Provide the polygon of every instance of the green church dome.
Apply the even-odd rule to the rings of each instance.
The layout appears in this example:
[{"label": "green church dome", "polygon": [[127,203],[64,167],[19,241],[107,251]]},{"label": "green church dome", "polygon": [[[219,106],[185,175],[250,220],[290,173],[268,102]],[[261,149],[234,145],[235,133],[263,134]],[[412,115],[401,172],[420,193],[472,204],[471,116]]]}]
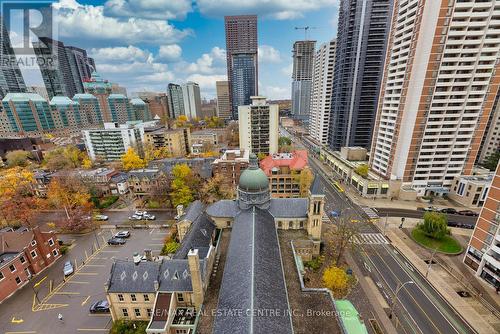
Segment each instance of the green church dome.
[{"label": "green church dome", "polygon": [[266,175],[258,166],[257,157],[255,154],[251,154],[249,167],[240,175],[239,184],[239,188],[242,190],[251,192],[254,191],[261,191],[269,188],[269,181]]}]

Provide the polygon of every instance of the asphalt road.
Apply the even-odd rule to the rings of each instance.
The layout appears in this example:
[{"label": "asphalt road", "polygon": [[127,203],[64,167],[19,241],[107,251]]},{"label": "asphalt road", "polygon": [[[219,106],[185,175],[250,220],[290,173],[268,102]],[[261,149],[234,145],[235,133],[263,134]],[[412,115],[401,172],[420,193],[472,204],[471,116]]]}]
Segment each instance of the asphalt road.
[{"label": "asphalt road", "polygon": [[[0,333],[23,334],[82,333],[88,332],[97,333],[108,333],[111,325],[111,318],[109,314],[90,314],[88,310],[91,304],[95,301],[105,299],[104,284],[109,277],[111,265],[115,259],[127,259],[131,260],[134,252],[142,253],[145,247],[153,250],[153,255],[158,255],[161,249],[163,240],[169,231],[165,229],[147,229],[143,230],[131,230],[131,236],[123,246],[108,246],[106,241],[116,230],[104,230],[84,235],[62,235],[58,237],[63,240],[72,241],[74,246],[51,267],[32,279],[32,281],[18,291],[10,298],[0,305]],[[63,281],[62,267],[66,261],[76,262],[79,264],[74,274]],[[40,301],[36,301],[33,285],[38,282],[42,282],[36,290]],[[95,250],[96,236],[99,241],[99,249],[92,254],[92,249]],[[61,323],[56,317],[60,312],[65,320]],[[53,281],[53,291],[49,292],[50,281]]]},{"label": "asphalt road", "polygon": [[[415,210],[392,208],[376,208],[380,216],[382,217],[387,215],[391,217],[398,217],[419,218],[423,218],[425,211],[421,210]],[[449,225],[454,226],[460,226],[473,229],[477,221],[477,217],[452,214],[447,214]]]},{"label": "asphalt road", "polygon": [[[475,333],[455,312],[424,278],[390,244],[362,244],[357,245],[357,249],[353,253],[353,257],[360,267],[364,268],[365,273],[370,276],[379,288],[380,292],[390,306],[398,285],[412,280],[415,284],[407,284],[399,291],[394,308],[395,321],[398,333],[440,333],[444,334],[453,333]],[[322,172],[319,166],[320,162],[310,156],[309,163],[315,174],[322,182],[326,197],[326,210],[339,210],[343,213],[352,215],[360,221],[362,225],[360,229],[360,233],[381,233],[372,223],[364,223],[366,216],[359,206],[351,201],[344,193],[339,193],[328,180],[328,176]]]},{"label": "asphalt road", "polygon": [[[107,222],[111,224],[118,224],[123,223],[128,221],[128,217],[132,215],[134,211],[109,211],[105,210],[101,213],[109,217]],[[48,223],[56,221],[65,219],[65,215],[64,211],[44,211],[37,214],[36,221],[40,223]],[[173,214],[169,211],[164,211],[146,210],[151,214],[155,215],[156,219],[151,223],[157,223],[159,224],[164,223],[168,220],[173,219]]]}]

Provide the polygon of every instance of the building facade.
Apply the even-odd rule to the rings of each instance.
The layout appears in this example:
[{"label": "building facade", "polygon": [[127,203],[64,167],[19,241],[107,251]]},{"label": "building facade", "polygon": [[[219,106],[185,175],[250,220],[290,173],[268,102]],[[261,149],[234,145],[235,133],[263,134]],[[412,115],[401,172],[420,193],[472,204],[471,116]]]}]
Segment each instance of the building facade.
[{"label": "building facade", "polygon": [[301,172],[308,167],[308,158],[306,150],[298,150],[291,153],[279,153],[270,155],[263,159],[260,163],[261,168],[269,179],[269,184],[271,196],[277,198],[294,198],[301,197],[301,194],[307,193],[307,190],[301,188]]},{"label": "building facade", "polygon": [[217,116],[225,121],[231,120],[231,108],[229,88],[229,81],[216,81],[217,105]]},{"label": "building facade", "polygon": [[29,282],[32,277],[38,274],[51,265],[61,256],[59,249],[58,240],[54,232],[43,232],[37,227],[33,229],[22,229],[15,231],[0,232],[0,303],[10,296],[19,289]]},{"label": "building facade", "polygon": [[485,134],[481,142],[479,153],[476,159],[476,163],[483,163],[486,158],[499,152],[500,152],[500,91],[496,97],[492,112],[491,113],[485,130]]},{"label": "building facade", "polygon": [[258,51],[257,28],[257,15],[241,15],[239,16],[225,16],[226,51],[227,61],[227,68],[231,108],[233,119],[238,119],[238,107],[252,103],[250,97],[258,95]]},{"label": "building facade", "polygon": [[483,174],[467,175],[456,176],[452,185],[448,198],[449,198],[467,207],[481,208],[484,204],[490,186],[493,178],[494,173],[487,173]]},{"label": "building facade", "polygon": [[2,60],[2,65],[0,69],[0,99],[2,99],[9,93],[20,93],[26,91],[26,86],[20,69],[17,61],[14,61],[16,56],[12,47],[10,39],[10,35],[5,26],[2,17],[0,17],[0,27],[2,34],[0,46],[0,56]]},{"label": "building facade", "polygon": [[500,221],[500,164],[499,164],[487,195],[486,200],[482,208],[463,261],[480,277],[495,288],[500,288],[500,231],[499,227]]},{"label": "building facade", "polygon": [[331,103],[334,75],[336,47],[336,40],[334,39],[329,42],[321,45],[315,54],[313,74],[311,100],[309,122],[309,134],[315,141],[323,145],[327,145],[330,126],[330,121]]},{"label": "building facade", "polygon": [[292,85],[292,114],[294,118],[300,119],[308,121],[310,110],[311,96],[313,73],[313,69],[315,54],[315,47],[316,41],[305,40],[303,41],[296,41],[293,46],[292,56],[293,60]]},{"label": "building facade", "polygon": [[51,109],[55,125],[57,128],[70,127],[74,128],[83,127],[88,127],[89,125],[86,118],[81,116],[78,102],[73,102],[70,98],[63,96],[56,96],[51,99],[49,105]]},{"label": "building facade", "polygon": [[182,85],[182,89],[184,108],[185,115],[190,119],[199,118],[201,117],[201,101],[200,88],[198,84],[193,82],[188,82]]},{"label": "building facade", "polygon": [[176,84],[170,83],[167,88],[168,92],[168,104],[170,112],[170,118],[177,118],[181,115],[185,115],[185,109],[184,105],[182,87]]},{"label": "building facade", "polygon": [[165,120],[172,117],[169,113],[170,112],[168,104],[168,98],[166,93],[142,92],[141,91],[138,95],[140,99],[141,99],[147,104],[152,117],[157,116]]},{"label": "building facade", "polygon": [[154,120],[153,119],[153,118],[150,111],[149,106],[146,102],[139,98],[134,98],[129,100],[129,102],[132,109],[133,116],[135,120],[146,122]]},{"label": "building facade", "polygon": [[93,161],[98,160],[110,161],[119,160],[124,153],[130,148],[133,148],[139,155],[143,155],[144,128],[141,126],[137,126],[126,124],[119,125],[115,123],[104,123],[104,129],[90,129],[82,131],[83,137],[88,155]]},{"label": "building facade", "polygon": [[217,159],[212,163],[214,176],[219,174],[223,176],[223,181],[228,185],[235,188],[238,184],[241,173],[248,167],[249,161],[249,151],[245,150],[226,150],[221,157]]},{"label": "building facade", "polygon": [[113,120],[110,110],[108,102],[108,98],[112,92],[112,84],[106,80],[101,77],[98,73],[94,71],[91,75],[91,78],[84,82],[84,87],[85,93],[90,94],[96,97],[98,102],[103,122],[112,122]]},{"label": "building facade", "polygon": [[155,148],[167,148],[169,154],[173,157],[184,157],[190,153],[190,132],[189,128],[168,129],[164,128],[146,130],[144,134],[145,143]]},{"label": "building facade", "polygon": [[389,34],[393,4],[393,0],[341,0],[339,8],[339,18],[336,51],[336,55],[330,127],[329,144],[334,151],[346,146],[360,146],[369,149],[371,141],[377,106],[387,44],[387,39]]},{"label": "building facade", "polygon": [[77,94],[73,97],[73,101],[79,105],[80,113],[82,120],[83,124],[87,124],[90,126],[101,126],[103,123],[103,116],[99,102],[97,98],[91,94],[86,93],[82,94]]},{"label": "building facade", "polygon": [[455,177],[462,174],[470,176],[497,95],[500,79],[498,56],[500,47],[495,35],[500,31],[498,24],[498,2],[442,1],[413,1],[399,2],[394,13],[386,63],[374,132],[370,161],[371,170],[388,179],[401,180],[404,185],[413,187],[420,196],[428,194],[448,193]]}]

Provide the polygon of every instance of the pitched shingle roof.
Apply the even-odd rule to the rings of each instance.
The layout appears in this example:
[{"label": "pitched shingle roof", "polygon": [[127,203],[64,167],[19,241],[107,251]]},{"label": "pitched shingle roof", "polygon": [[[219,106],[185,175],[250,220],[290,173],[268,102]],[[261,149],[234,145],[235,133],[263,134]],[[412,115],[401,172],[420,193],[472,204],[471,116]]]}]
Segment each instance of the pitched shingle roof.
[{"label": "pitched shingle roof", "polygon": [[[214,322],[213,333],[275,333],[284,334],[293,333],[288,300],[276,230],[273,217],[266,211],[255,208],[243,211],[236,217],[231,234],[231,238],[219,296],[218,307]],[[256,314],[267,310],[273,310],[278,312],[274,315],[266,314]],[[242,314],[235,314],[234,310],[242,310]]]},{"label": "pitched shingle roof", "polygon": [[156,291],[153,282],[158,281],[159,271],[159,263],[153,262],[141,262],[137,264],[133,262],[129,261],[118,260],[112,265],[110,278],[108,282],[108,291],[113,293],[126,292],[151,293]]},{"label": "pitched shingle roof", "polygon": [[278,218],[303,218],[307,217],[308,206],[309,200],[306,198],[272,198],[269,210],[273,217]]},{"label": "pitched shingle roof", "polygon": [[[173,257],[176,259],[182,259],[186,258],[188,253],[191,248],[206,248],[210,247],[212,240],[212,235],[215,229],[215,225],[211,220],[206,213],[202,212],[196,217],[195,221],[191,225],[190,229],[184,238],[180,247]],[[200,258],[202,257],[200,253]]]},{"label": "pitched shingle roof", "polygon": [[237,201],[233,200],[221,200],[219,201],[214,203],[209,206],[208,207],[206,211],[208,215],[212,216],[213,217],[222,217],[233,218],[238,214],[239,210]]}]

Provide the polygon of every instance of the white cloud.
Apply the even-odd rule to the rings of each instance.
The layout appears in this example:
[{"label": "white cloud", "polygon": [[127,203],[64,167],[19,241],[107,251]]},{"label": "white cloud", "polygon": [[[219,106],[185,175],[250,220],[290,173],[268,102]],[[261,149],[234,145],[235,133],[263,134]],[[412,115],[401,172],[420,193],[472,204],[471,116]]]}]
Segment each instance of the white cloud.
[{"label": "white cloud", "polygon": [[288,64],[285,68],[284,66],[281,70],[281,74],[282,73],[288,76],[289,77],[291,77],[293,72],[293,63]]},{"label": "white cloud", "polygon": [[179,45],[175,44],[170,44],[172,45],[164,45],[160,46],[158,54],[158,59],[169,61],[176,60],[180,58],[182,53],[182,49]]},{"label": "white cloud", "polygon": [[267,98],[272,100],[281,99],[290,99],[291,97],[291,89],[277,86],[271,86],[261,85],[260,89],[259,91],[260,95],[266,96]]},{"label": "white cloud", "polygon": [[278,50],[271,46],[267,45],[260,45],[258,49],[258,54],[259,62],[268,63],[277,63],[281,62],[281,58],[280,53]]},{"label": "white cloud", "polygon": [[95,45],[96,43],[135,44],[142,43],[152,45],[178,42],[192,32],[189,30],[178,30],[167,22],[163,20],[150,20],[132,17],[121,19],[104,15],[103,6],[82,5],[73,0],[66,0],[54,6],[57,11],[56,16],[60,37],[78,38],[83,41],[87,40],[91,42]]},{"label": "white cloud", "polygon": [[185,71],[189,73],[212,74],[219,73],[221,74],[225,72],[226,56],[225,50],[218,47],[213,47],[209,53],[205,53],[200,56],[196,61],[191,63],[181,62],[177,65],[178,71]]},{"label": "white cloud", "polygon": [[198,83],[200,87],[201,93],[202,91],[202,96],[211,98],[216,96],[216,81],[220,81],[227,80],[227,76],[223,74],[206,75],[202,74],[192,74],[186,78],[186,81],[192,81]]},{"label": "white cloud", "polygon": [[131,17],[161,20],[180,19],[184,19],[186,16],[192,9],[190,0],[108,0],[104,5],[104,14],[108,16],[117,17]]},{"label": "white cloud", "polygon": [[90,50],[90,54],[98,63],[131,61],[147,61],[151,57],[151,53],[149,51],[141,49],[131,45],[127,47],[115,47],[101,48],[97,49],[95,48]]},{"label": "white cloud", "polygon": [[246,0],[242,1],[226,0],[197,0],[197,6],[202,13],[213,16],[222,16],[231,13],[232,15],[243,14],[255,14],[280,20],[287,20],[302,17],[304,12],[317,10],[338,5],[338,0]]}]

